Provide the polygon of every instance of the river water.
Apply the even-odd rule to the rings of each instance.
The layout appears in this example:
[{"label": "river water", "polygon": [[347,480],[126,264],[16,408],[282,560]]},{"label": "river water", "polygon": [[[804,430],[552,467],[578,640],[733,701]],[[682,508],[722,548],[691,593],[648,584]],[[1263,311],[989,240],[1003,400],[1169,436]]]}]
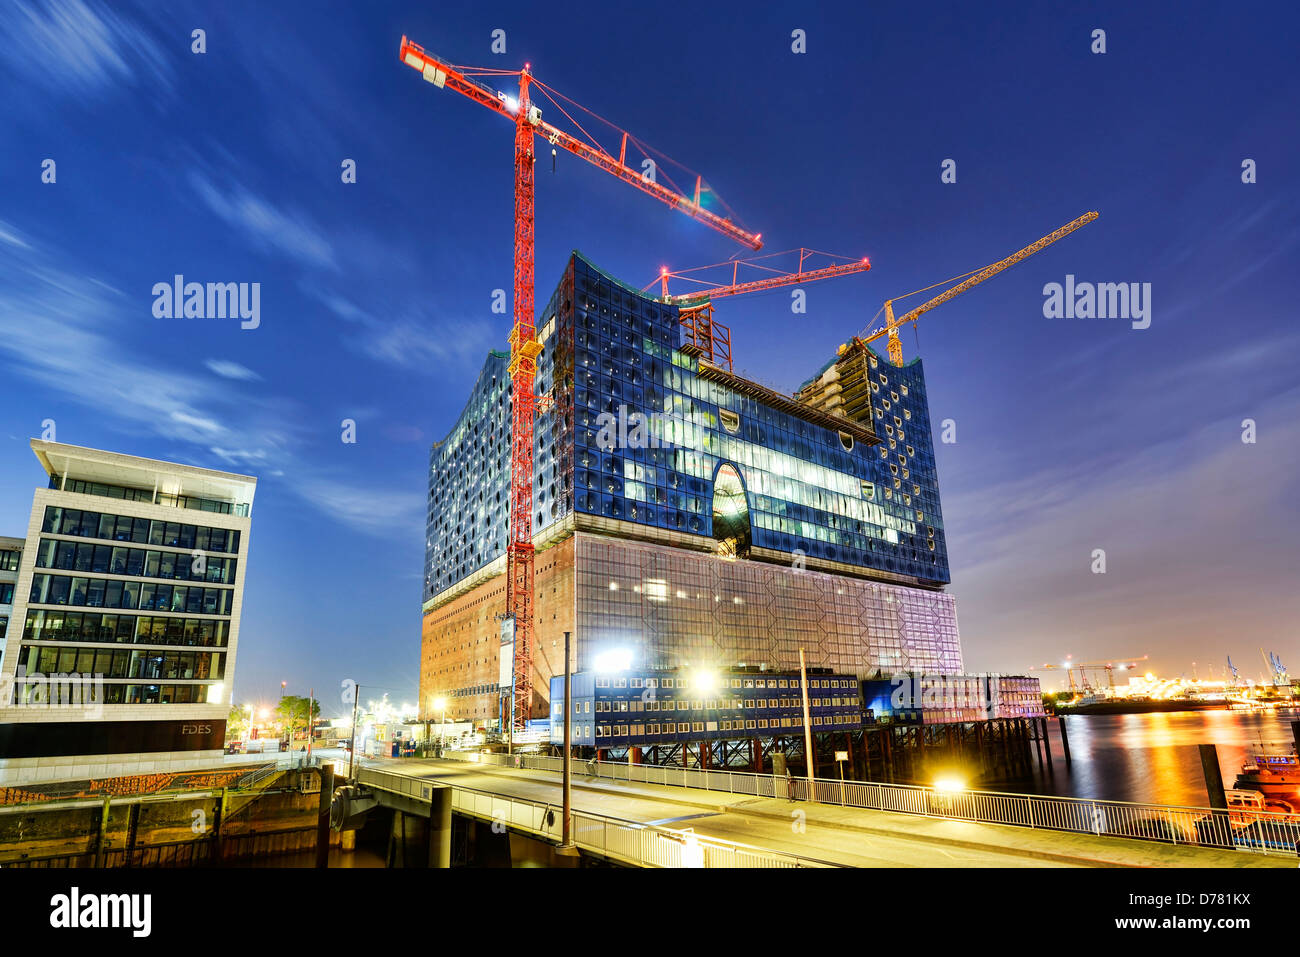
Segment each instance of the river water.
[{"label": "river water", "polygon": [[1290,753],[1294,748],[1291,725],[1300,715],[1256,714],[1226,710],[1119,715],[1071,715],[1065,719],[1073,764],[1066,766],[1057,719],[1048,719],[1053,772],[1040,771],[1035,758],[1035,775],[1030,779],[1006,782],[994,789],[1088,798],[1203,807],[1208,801],[1198,749],[1199,744],[1216,744],[1225,787],[1231,788],[1240,766],[1260,750]]}]

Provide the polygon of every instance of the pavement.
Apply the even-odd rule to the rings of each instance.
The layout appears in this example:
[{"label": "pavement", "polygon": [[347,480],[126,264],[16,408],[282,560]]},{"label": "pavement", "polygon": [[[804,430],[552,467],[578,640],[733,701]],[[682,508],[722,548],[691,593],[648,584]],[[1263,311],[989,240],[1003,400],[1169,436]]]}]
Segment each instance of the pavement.
[{"label": "pavement", "polygon": [[[1141,867],[1296,868],[1295,858],[1110,837],[933,818],[923,816],[746,796],[696,789],[591,778],[579,764],[573,769],[572,796],[574,810],[679,829],[690,827],[700,836],[751,845],[845,866],[864,867]],[[478,765],[458,761],[408,760],[364,761],[389,772],[543,802],[557,803],[561,786],[560,773]]]}]

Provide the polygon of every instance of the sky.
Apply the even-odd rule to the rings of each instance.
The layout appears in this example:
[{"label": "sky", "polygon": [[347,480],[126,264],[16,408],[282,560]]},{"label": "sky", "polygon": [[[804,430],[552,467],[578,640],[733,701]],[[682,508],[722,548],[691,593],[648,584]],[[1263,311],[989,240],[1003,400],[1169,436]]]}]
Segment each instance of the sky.
[{"label": "sky", "polygon": [[[1218,672],[1229,653],[1245,675],[1258,676],[1262,646],[1299,669],[1300,332],[1295,321],[1300,80],[1290,46],[1300,14],[1283,5],[1088,3],[1074,5],[824,4],[563,5],[298,2],[146,5],[18,0],[0,6],[0,534],[20,534],[43,475],[27,444],[52,419],[60,441],[258,476],[234,694],[237,701],[272,701],[280,684],[329,699],[345,678],[400,702],[417,697],[427,454],[458,416],[488,349],[505,347],[509,317],[492,312],[494,291],[512,287],[512,129],[501,117],[427,83],[397,59],[403,33],[452,63],[512,71],[529,62],[537,78],[675,160],[661,169],[684,187],[698,169],[709,192],[774,251],[803,246],[872,259],[871,272],[806,286],[807,312],[793,313],[788,289],[720,301],[716,318],[731,325],[737,370],[789,393],[869,324],[884,301],[994,262],[1091,209],[1098,221],[928,314],[903,336],[906,357],[923,357],[935,433],[950,419],[956,441],[937,446],[941,495],[967,670],[1017,672],[1051,661],[1147,656],[1161,674]],[[546,302],[573,248],[631,284],[744,253],[736,244],[574,158],[542,155],[537,166],[537,301]],[[153,287],[179,274],[194,282],[260,282],[260,322],[155,317]],[[1150,321],[1046,317],[1044,287],[1067,280],[1149,287]],[[342,420],[356,421],[356,443],[342,442]]]}]

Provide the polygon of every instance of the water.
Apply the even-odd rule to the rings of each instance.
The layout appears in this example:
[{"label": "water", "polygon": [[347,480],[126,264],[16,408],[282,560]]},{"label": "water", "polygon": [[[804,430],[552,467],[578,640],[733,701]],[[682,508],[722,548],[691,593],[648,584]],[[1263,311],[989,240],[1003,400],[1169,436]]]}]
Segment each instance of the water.
[{"label": "water", "polygon": [[1216,744],[1225,787],[1231,788],[1241,765],[1261,750],[1290,753],[1294,747],[1291,725],[1300,715],[1256,714],[1226,710],[1119,715],[1073,715],[1065,718],[1073,764],[1066,767],[1058,722],[1049,718],[1053,773],[1039,771],[1036,758],[1034,779],[1011,781],[995,789],[1075,797],[1203,807],[1209,803],[1197,745]]}]

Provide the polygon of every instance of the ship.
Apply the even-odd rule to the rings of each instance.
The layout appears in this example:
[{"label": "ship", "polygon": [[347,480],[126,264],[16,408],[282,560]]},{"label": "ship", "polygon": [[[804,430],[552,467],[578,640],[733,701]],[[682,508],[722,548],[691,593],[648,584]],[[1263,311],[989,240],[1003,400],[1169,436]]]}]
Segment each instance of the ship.
[{"label": "ship", "polygon": [[1249,790],[1259,792],[1263,797],[1266,810],[1283,812],[1289,814],[1300,814],[1300,757],[1295,754],[1278,753],[1270,754],[1256,754],[1251,761],[1243,765],[1233,786],[1235,790]]}]

